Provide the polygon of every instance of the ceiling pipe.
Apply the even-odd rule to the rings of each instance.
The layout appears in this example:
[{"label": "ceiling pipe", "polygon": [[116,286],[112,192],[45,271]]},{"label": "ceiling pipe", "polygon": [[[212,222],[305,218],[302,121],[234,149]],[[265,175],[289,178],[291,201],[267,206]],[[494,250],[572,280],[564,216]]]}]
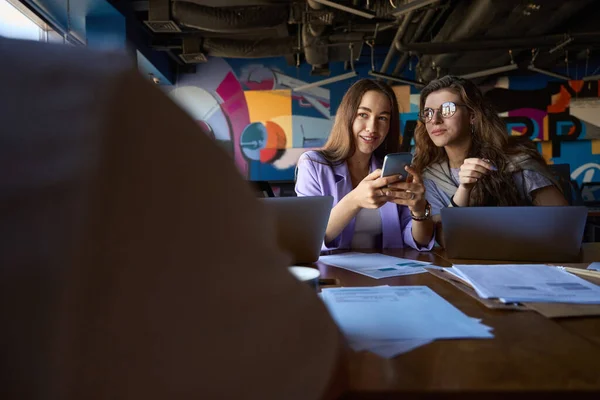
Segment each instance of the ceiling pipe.
[{"label": "ceiling pipe", "polygon": [[387,53],[382,66],[379,73],[385,73],[389,67],[393,58],[397,52],[395,45],[396,42],[400,42],[405,34],[409,24],[414,16],[414,11],[410,11],[409,13],[405,15],[398,29]]},{"label": "ceiling pipe", "polygon": [[[473,41],[459,41],[416,43],[402,43],[398,45],[399,51],[408,52],[413,52],[421,54],[440,54],[466,52],[475,52],[489,50],[507,50],[539,48],[551,48],[556,47],[557,42],[564,40],[564,34],[555,34],[542,36],[513,38],[497,39]],[[600,42],[600,32],[589,32],[587,33],[575,33],[569,34],[570,39],[576,40],[577,45],[591,44]]]},{"label": "ceiling pipe", "polygon": [[[466,39],[472,37],[488,27],[488,23],[494,20],[494,0],[477,0],[469,3],[465,2],[458,2],[457,5],[449,16],[447,22],[454,20],[458,22],[453,25],[446,23],[433,40],[435,42],[442,40],[447,41],[454,41]],[[432,57],[420,57],[420,64],[423,71],[422,78],[426,81],[431,80],[435,75],[436,71],[430,67],[434,66],[447,65],[457,56],[455,54],[447,54],[441,53]]]},{"label": "ceiling pipe", "polygon": [[375,16],[375,14],[367,12],[351,7],[331,1],[327,0],[311,0],[314,2],[347,12],[352,14],[360,16],[364,18],[373,19]]},{"label": "ceiling pipe", "polygon": [[[429,24],[436,12],[436,8],[429,8],[426,12],[419,25],[414,35],[413,34],[412,43],[420,40],[426,28],[429,27]],[[393,71],[392,75],[398,75],[402,70],[407,61],[409,56],[409,52],[405,52],[398,61]]]},{"label": "ceiling pipe", "polygon": [[398,17],[409,12],[413,11],[431,4],[439,2],[439,0],[413,0],[403,5],[398,7],[392,12],[392,16]]}]

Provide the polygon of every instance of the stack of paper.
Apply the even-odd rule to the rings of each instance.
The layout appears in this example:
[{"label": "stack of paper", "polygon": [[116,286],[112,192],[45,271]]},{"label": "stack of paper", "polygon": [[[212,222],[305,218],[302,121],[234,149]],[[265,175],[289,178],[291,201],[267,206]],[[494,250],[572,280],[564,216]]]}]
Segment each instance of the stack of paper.
[{"label": "stack of paper", "polygon": [[534,264],[530,265],[455,265],[446,271],[454,274],[469,283],[481,298],[496,298],[505,303],[532,302],[553,302],[591,304],[600,304],[600,287],[577,276],[571,274],[559,267],[554,267],[545,265]]},{"label": "stack of paper", "polygon": [[424,262],[394,257],[376,253],[367,253],[351,252],[337,255],[320,256],[319,261],[324,263],[348,270],[376,279],[427,272],[422,267],[429,267],[442,268],[433,266],[428,262]]},{"label": "stack of paper", "polygon": [[600,271],[600,262],[593,262],[586,268],[589,270],[591,270]]},{"label": "stack of paper", "polygon": [[469,317],[457,309],[426,286],[404,286],[396,287],[382,286],[373,287],[331,288],[322,290],[322,298],[334,319],[348,340],[350,345],[355,351],[368,350],[381,356],[389,358],[408,351],[437,339],[480,338],[492,338],[491,328],[481,324],[480,321]]}]

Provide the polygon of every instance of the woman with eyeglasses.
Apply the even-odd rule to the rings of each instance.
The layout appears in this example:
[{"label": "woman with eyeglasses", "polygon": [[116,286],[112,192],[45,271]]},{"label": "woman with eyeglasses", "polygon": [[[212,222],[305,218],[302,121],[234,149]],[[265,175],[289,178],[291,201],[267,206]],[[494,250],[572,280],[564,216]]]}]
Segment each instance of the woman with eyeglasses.
[{"label": "woman with eyeglasses", "polygon": [[431,219],[429,206],[424,196],[424,187],[419,174],[411,167],[406,168],[413,178],[401,183],[399,176],[381,178],[381,168],[385,154],[398,151],[400,130],[399,107],[393,90],[385,83],[367,79],[361,79],[351,86],[344,96],[338,108],[330,136],[324,147],[317,151],[308,151],[301,156],[297,164],[296,192],[298,196],[334,196],[334,206],[331,212],[324,239],[323,250],[342,249],[370,249],[412,247],[418,250],[430,250],[434,243],[434,225]]},{"label": "woman with eyeglasses", "polygon": [[[427,200],[431,204],[434,221],[440,222],[440,209],[444,207],[543,205],[569,205],[536,147],[530,140],[520,137],[509,137],[505,125],[488,101],[484,99],[482,92],[471,81],[453,76],[446,76],[431,82],[422,90],[420,100],[420,122],[415,131],[416,148],[413,163],[416,169],[423,174]],[[442,237],[439,231],[437,237]]]}]

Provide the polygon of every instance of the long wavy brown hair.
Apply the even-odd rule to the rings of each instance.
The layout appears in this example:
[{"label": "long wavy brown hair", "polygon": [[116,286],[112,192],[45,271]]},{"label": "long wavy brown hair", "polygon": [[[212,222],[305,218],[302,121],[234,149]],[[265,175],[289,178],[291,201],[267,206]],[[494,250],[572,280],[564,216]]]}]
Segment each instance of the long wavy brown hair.
[{"label": "long wavy brown hair", "polygon": [[[524,205],[528,203],[527,199],[521,198],[513,177],[514,165],[509,169],[510,159],[515,156],[527,156],[540,164],[540,169],[547,172],[546,176],[552,176],[543,157],[539,153],[534,143],[526,137],[508,135],[505,125],[494,109],[491,103],[484,98],[483,94],[475,84],[468,80],[453,76],[446,76],[431,82],[422,90],[420,100],[420,109],[423,109],[427,98],[431,93],[444,89],[455,93],[467,107],[472,116],[473,121],[471,145],[466,158],[476,157],[488,159],[498,168],[498,172],[485,175],[474,187],[471,193],[470,206],[501,206]],[[416,169],[421,172],[431,165],[437,163],[448,163],[448,157],[443,147],[437,147],[430,138],[423,121],[419,121],[415,133],[416,148],[413,163]]]},{"label": "long wavy brown hair", "polygon": [[352,85],[343,97],[337,111],[334,123],[329,137],[326,143],[319,151],[324,158],[332,165],[342,163],[354,155],[356,148],[352,127],[354,121],[363,96],[366,92],[374,90],[383,94],[387,97],[391,104],[389,130],[387,135],[383,142],[374,152],[375,157],[382,160],[387,153],[393,153],[398,151],[399,147],[400,128],[399,107],[395,94],[390,86],[383,82],[367,79],[360,79]]}]

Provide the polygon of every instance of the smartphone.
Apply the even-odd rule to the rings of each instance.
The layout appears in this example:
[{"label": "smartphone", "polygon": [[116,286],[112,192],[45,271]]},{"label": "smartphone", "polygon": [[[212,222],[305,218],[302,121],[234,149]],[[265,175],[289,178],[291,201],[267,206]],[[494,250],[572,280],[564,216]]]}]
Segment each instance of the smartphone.
[{"label": "smartphone", "polygon": [[410,152],[404,152],[402,153],[395,153],[387,154],[384,159],[382,171],[382,177],[386,177],[396,175],[401,176],[402,180],[406,181],[408,174],[404,167],[411,165],[413,156]]}]

